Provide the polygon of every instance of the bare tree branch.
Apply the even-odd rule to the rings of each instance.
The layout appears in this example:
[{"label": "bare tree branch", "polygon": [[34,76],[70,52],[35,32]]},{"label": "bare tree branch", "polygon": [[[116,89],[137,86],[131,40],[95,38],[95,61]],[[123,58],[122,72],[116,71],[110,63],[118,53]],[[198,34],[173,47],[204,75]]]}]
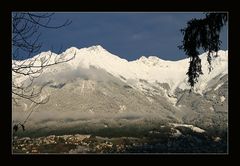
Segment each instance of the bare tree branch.
[{"label": "bare tree branch", "polygon": [[[12,58],[15,60],[12,60],[12,77],[15,79],[12,79],[12,100],[15,105],[19,105],[19,101],[24,99],[29,101],[37,105],[47,103],[49,100],[49,96],[45,96],[41,95],[44,87],[48,84],[46,83],[45,85],[39,86],[34,85],[34,80],[40,76],[46,68],[55,65],[67,62],[75,58],[75,54],[67,58],[62,58],[66,56],[62,54],[58,55],[51,53],[45,53],[45,55],[39,54],[30,59],[30,57],[34,54],[38,53],[42,46],[43,45],[39,41],[41,34],[39,32],[39,28],[45,28],[56,29],[64,27],[69,25],[72,21],[66,20],[62,25],[52,26],[49,25],[54,14],[55,13],[40,13],[18,12],[14,12],[12,15]],[[15,129],[17,130],[20,124],[24,130],[23,124],[29,117],[32,114],[30,113],[26,120],[22,123],[16,124]],[[19,81],[18,78],[24,79]],[[25,60],[22,60],[23,56]]]}]

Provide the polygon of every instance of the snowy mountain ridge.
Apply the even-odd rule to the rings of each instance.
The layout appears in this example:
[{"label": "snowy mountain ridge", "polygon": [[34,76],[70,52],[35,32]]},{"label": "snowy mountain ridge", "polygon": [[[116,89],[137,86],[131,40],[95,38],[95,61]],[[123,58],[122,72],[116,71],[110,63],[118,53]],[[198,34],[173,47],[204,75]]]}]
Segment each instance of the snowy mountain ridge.
[{"label": "snowy mountain ridge", "polygon": [[[170,92],[173,93],[176,88],[185,89],[191,89],[187,82],[187,72],[189,64],[189,58],[177,61],[169,61],[163,60],[155,56],[151,56],[147,57],[143,56],[136,60],[132,61],[128,61],[117,56],[109,52],[101,46],[97,45],[91,47],[79,49],[75,47],[71,47],[61,54],[63,57],[63,59],[67,59],[71,57],[75,54],[75,58],[63,64],[50,67],[44,71],[45,73],[50,72],[58,71],[67,68],[72,70],[76,70],[80,67],[81,68],[89,69],[90,67],[94,67],[98,69],[102,69],[125,82],[132,84],[132,80],[138,81],[140,80],[144,80],[150,83],[167,83],[170,88]],[[220,75],[224,75],[228,73],[228,51],[224,51],[220,50],[218,53],[218,56],[214,57],[212,63],[213,69],[209,74],[208,70],[207,53],[204,53],[200,55],[202,62],[202,69],[204,74],[200,76],[199,81],[195,86],[196,92],[201,94],[207,87],[209,81],[213,78]],[[56,56],[58,55],[49,51],[48,51],[27,60],[27,62],[37,57],[36,65],[40,59],[47,57],[51,55],[51,59],[49,63],[53,63]]]}]

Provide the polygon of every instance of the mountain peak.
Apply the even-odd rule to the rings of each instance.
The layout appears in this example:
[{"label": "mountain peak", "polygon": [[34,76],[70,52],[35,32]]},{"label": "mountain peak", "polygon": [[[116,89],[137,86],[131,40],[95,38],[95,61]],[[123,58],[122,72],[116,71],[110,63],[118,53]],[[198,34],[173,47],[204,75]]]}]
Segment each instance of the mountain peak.
[{"label": "mountain peak", "polygon": [[165,61],[161,59],[156,56],[148,56],[150,57],[141,56],[137,61],[141,62],[145,64],[150,64],[154,63],[154,64]]},{"label": "mountain peak", "polygon": [[90,51],[95,51],[99,52],[102,51],[106,51],[106,49],[105,49],[100,45],[95,45],[93,46],[85,48]]},{"label": "mountain peak", "polygon": [[147,57],[146,56],[142,56],[137,60],[142,61],[148,60],[147,59]]},{"label": "mountain peak", "polygon": [[87,47],[79,49],[76,47],[71,47],[67,49],[66,49],[65,53],[70,53],[77,52],[81,50],[83,50],[93,52],[107,52],[106,48],[105,50],[101,45],[95,45],[93,46]]},{"label": "mountain peak", "polygon": [[67,49],[66,49],[65,53],[70,53],[77,52],[79,49],[75,47],[71,47]]},{"label": "mountain peak", "polygon": [[149,56],[148,59],[152,61],[161,61],[163,59],[158,58],[160,57],[154,56]]}]

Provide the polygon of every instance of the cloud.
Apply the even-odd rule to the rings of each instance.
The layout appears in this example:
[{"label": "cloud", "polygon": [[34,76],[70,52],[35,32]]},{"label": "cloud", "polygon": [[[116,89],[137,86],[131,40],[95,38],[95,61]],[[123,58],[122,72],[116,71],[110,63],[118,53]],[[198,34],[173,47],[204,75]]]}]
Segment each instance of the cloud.
[{"label": "cloud", "polygon": [[[61,64],[59,65],[63,65],[62,68],[64,71],[65,72],[60,71],[59,74],[56,70],[54,73],[50,72],[51,73],[45,73],[41,75],[41,76],[34,80],[36,84],[40,85],[44,84],[48,82],[57,83],[66,83],[73,80],[77,78],[79,79],[88,80],[101,81],[105,81],[112,80],[113,78],[111,75],[104,70],[103,69],[99,69],[95,67],[90,65],[89,68],[85,68],[81,67],[80,66],[75,69],[73,69],[69,68],[68,64]],[[58,64],[57,66],[53,66],[52,69],[54,69],[54,67],[60,67]]]}]

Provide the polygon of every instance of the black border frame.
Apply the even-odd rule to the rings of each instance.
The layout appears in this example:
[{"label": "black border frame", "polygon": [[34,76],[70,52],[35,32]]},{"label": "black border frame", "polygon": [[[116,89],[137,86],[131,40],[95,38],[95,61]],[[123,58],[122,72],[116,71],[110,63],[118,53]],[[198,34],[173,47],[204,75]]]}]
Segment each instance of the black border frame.
[{"label": "black border frame", "polygon": [[[213,159],[221,164],[225,164],[221,162],[228,162],[233,159],[237,159],[237,151],[233,150],[239,150],[240,145],[233,145],[239,141],[239,133],[235,129],[237,130],[238,118],[239,116],[236,115],[239,111],[236,106],[237,95],[238,80],[237,82],[238,73],[237,64],[239,61],[235,59],[238,57],[237,51],[239,47],[238,40],[240,39],[239,32],[239,28],[238,10],[234,10],[234,3],[224,0],[150,0],[146,1],[136,0],[104,0],[86,1],[68,0],[67,2],[62,0],[54,0],[49,1],[45,0],[12,0],[0,5],[2,25],[0,25],[1,39],[2,41],[0,46],[3,53],[0,62],[1,82],[0,80],[1,88],[1,99],[0,97],[1,109],[0,123],[1,131],[1,148],[2,154],[0,158],[7,160],[26,163],[25,157],[30,161],[41,158],[43,163],[47,163],[45,159],[52,159],[59,155],[13,155],[11,147],[11,85],[11,56],[7,56],[11,51],[11,12],[14,11],[85,11],[89,12],[94,11],[116,11],[120,12],[123,11],[160,12],[158,11],[169,12],[174,11],[179,12],[184,11],[188,12],[199,11],[205,12],[208,11],[224,11],[229,12],[229,34],[228,39],[229,57],[229,113],[229,154],[227,155],[179,155],[135,155],[131,156],[125,155],[87,155],[83,156],[75,155],[66,157],[59,154],[60,159],[59,162],[67,159],[66,165],[68,162],[70,157],[74,159],[79,159],[79,162],[83,163],[87,157],[90,161],[94,161],[93,159],[115,158],[122,159],[122,157],[137,157],[140,163],[142,159],[146,159],[148,163],[152,163],[154,159],[160,159],[161,162],[171,163],[180,160],[170,160],[173,159],[184,159],[180,161],[187,159],[198,159],[204,164],[205,164],[203,159]],[[128,163],[127,159],[124,163]]]}]

